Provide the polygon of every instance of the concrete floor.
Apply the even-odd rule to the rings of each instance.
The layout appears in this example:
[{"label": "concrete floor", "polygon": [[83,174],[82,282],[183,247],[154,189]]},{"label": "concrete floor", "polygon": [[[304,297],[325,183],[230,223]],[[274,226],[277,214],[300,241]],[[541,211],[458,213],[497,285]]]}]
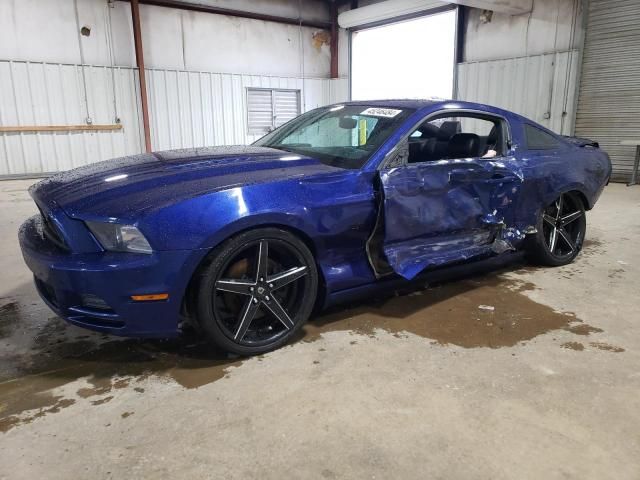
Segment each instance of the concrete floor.
[{"label": "concrete floor", "polygon": [[29,181],[0,182],[1,255],[0,316],[0,478],[262,478],[399,478],[636,479],[640,477],[640,247],[640,187],[609,186],[588,218],[588,242],[574,265],[553,269],[536,269],[517,263],[480,276],[334,310],[314,319],[298,342],[270,354],[246,360],[227,358],[188,337],[172,342],[143,342],[106,337],[69,326],[49,312],[38,299],[20,255],[15,235],[20,223],[36,210],[25,191]]}]

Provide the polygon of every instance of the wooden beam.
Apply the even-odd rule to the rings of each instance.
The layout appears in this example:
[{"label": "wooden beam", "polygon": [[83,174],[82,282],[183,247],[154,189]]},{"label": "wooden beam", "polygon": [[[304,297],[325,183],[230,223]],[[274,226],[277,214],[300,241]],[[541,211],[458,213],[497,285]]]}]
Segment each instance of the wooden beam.
[{"label": "wooden beam", "polygon": [[117,124],[87,125],[84,124],[80,125],[54,125],[32,126],[0,126],[0,133],[31,132],[62,132],[85,131],[113,131],[120,130],[123,128],[122,124]]},{"label": "wooden beam", "polygon": [[139,7],[139,0],[131,0],[131,8],[135,50],[136,59],[139,76],[140,94],[144,135],[146,152],[152,152],[151,142],[147,90],[142,40]]}]

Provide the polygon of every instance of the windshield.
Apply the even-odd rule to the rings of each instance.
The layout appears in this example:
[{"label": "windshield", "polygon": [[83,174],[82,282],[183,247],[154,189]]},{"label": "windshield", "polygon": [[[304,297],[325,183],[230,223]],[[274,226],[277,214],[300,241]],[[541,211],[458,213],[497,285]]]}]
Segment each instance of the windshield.
[{"label": "windshield", "polygon": [[362,105],[340,105],[312,110],[298,117],[256,141],[254,145],[278,149],[298,154],[311,156],[329,165],[347,169],[359,169],[393,132],[414,110],[410,109],[381,108]]}]

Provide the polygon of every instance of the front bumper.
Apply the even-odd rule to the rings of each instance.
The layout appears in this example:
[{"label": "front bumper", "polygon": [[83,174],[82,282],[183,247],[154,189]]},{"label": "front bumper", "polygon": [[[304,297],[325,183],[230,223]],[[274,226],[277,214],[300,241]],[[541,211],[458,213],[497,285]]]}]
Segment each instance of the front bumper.
[{"label": "front bumper", "polygon": [[[171,337],[177,335],[182,301],[191,275],[200,257],[199,252],[183,250],[155,252],[151,255],[113,252],[71,253],[61,250],[43,235],[40,216],[34,216],[25,222],[20,229],[19,240],[25,262],[33,273],[38,293],[52,310],[72,324],[93,330],[122,336],[143,337]],[[136,302],[130,299],[132,295],[144,295],[156,293],[169,293],[168,300],[148,302]],[[96,309],[96,299],[100,301]]]}]

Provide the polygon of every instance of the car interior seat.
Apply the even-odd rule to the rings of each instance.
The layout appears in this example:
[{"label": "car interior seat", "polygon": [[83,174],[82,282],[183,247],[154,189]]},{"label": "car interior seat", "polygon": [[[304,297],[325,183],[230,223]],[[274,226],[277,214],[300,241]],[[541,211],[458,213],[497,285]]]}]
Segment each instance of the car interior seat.
[{"label": "car interior seat", "polygon": [[458,133],[452,136],[448,144],[447,155],[448,159],[472,158],[480,156],[481,148],[481,140],[478,135],[470,133]]},{"label": "car interior seat", "polygon": [[449,144],[450,141],[453,136],[461,132],[461,123],[458,121],[445,121],[439,128],[432,155],[433,160],[448,158]]},{"label": "car interior seat", "polygon": [[432,159],[439,128],[426,122],[417,129],[421,135],[415,138],[409,138],[409,163],[414,163],[428,161]]}]

